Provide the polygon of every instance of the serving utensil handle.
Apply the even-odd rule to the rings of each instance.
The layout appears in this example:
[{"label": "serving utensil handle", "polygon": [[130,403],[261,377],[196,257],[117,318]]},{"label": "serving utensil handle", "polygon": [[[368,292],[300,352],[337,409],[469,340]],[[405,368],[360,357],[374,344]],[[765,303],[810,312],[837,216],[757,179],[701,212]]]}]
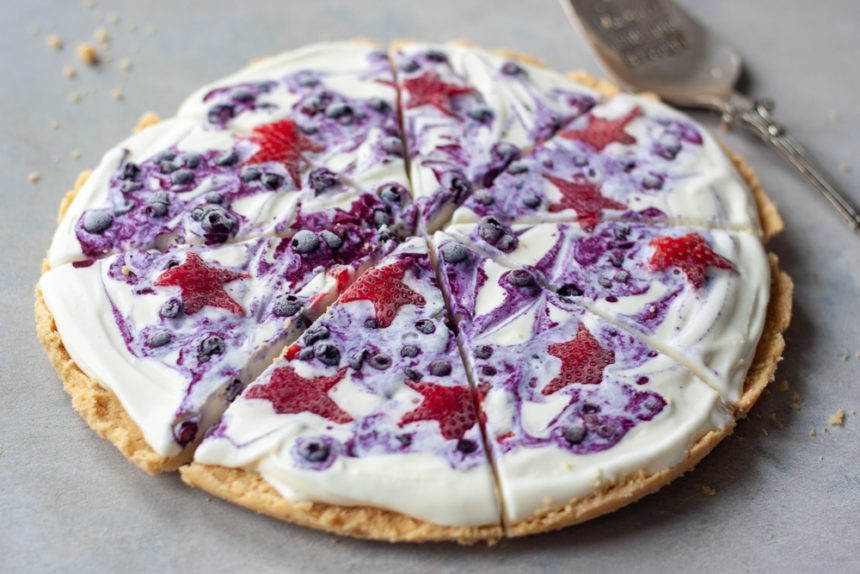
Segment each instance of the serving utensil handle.
[{"label": "serving utensil handle", "polygon": [[738,124],[750,129],[786,160],[818,190],[844,218],[854,232],[860,234],[860,214],[849,198],[827,175],[812,157],[800,144],[796,139],[789,135],[784,127],[773,120],[771,113],[774,107],[773,101],[768,99],[755,100],[734,92],[730,97],[723,99],[718,106],[723,115],[723,121],[730,125]]}]

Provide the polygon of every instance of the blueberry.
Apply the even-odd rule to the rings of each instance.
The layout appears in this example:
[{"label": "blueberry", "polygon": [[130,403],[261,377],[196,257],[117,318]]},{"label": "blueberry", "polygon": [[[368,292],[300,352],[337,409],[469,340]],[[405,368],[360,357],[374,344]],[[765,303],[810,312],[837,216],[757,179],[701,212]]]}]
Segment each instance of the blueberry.
[{"label": "blueberry", "polygon": [[176,441],[181,447],[184,447],[191,443],[196,438],[199,428],[198,424],[192,420],[183,420],[173,428],[173,434]]},{"label": "blueberry", "polygon": [[437,376],[447,376],[451,374],[452,370],[452,366],[450,362],[441,358],[430,363],[429,368],[431,374]]},{"label": "blueberry", "polygon": [[297,356],[298,360],[304,361],[308,361],[312,360],[315,356],[315,352],[314,348],[304,348],[299,352]]},{"label": "blueberry", "polygon": [[180,168],[181,164],[177,161],[165,161],[160,164],[160,169],[161,173],[166,174],[171,174]]},{"label": "blueberry", "polygon": [[383,202],[392,207],[401,207],[405,195],[405,191],[401,185],[391,183],[393,184],[386,184],[380,189],[379,194]]},{"label": "blueberry", "polygon": [[146,344],[148,347],[155,348],[163,346],[169,343],[172,339],[171,334],[165,331],[156,331],[149,334],[146,338]]},{"label": "blueberry", "polygon": [[295,234],[291,242],[291,246],[294,252],[301,254],[311,253],[320,248],[320,240],[316,234],[308,230],[301,230]]},{"label": "blueberry", "polygon": [[373,110],[379,112],[383,112],[389,109],[389,104],[383,99],[378,97],[374,97],[367,101],[367,105]]},{"label": "blueberry", "polygon": [[398,137],[390,136],[382,139],[380,146],[387,153],[399,157],[403,157],[404,153],[403,141]]},{"label": "blueberry", "polygon": [[407,60],[400,65],[400,68],[403,72],[410,73],[417,71],[420,67],[418,63],[414,60]]},{"label": "blueberry", "polygon": [[313,327],[312,327],[305,331],[304,340],[306,345],[312,345],[318,341],[324,340],[330,338],[330,331],[325,325],[319,324]]},{"label": "blueberry", "polygon": [[313,87],[320,84],[320,80],[314,76],[312,72],[308,71],[303,71],[298,74],[297,81],[298,85],[305,87]]},{"label": "blueberry", "polygon": [[421,373],[415,369],[407,368],[403,371],[409,379],[413,381],[419,381],[421,378]]},{"label": "blueberry", "polygon": [[488,216],[481,219],[477,227],[477,231],[479,236],[488,243],[495,244],[504,233],[504,229],[500,222],[495,217]]},{"label": "blueberry", "polygon": [[300,311],[303,306],[302,304],[295,295],[287,295],[277,299],[274,304],[272,310],[275,316],[282,317],[289,317],[294,315]]},{"label": "blueberry", "polygon": [[201,162],[201,158],[198,154],[189,152],[181,155],[180,158],[183,163],[186,167],[190,169],[194,169],[198,167]]},{"label": "blueberry", "polygon": [[583,157],[576,157],[573,161],[574,165],[578,167],[583,167],[588,165],[589,164],[589,160],[587,158]]},{"label": "blueberry", "polygon": [[436,328],[432,321],[428,319],[422,319],[415,323],[415,326],[418,331],[425,334],[432,334]]},{"label": "blueberry", "polygon": [[265,173],[261,176],[261,180],[263,184],[267,189],[272,190],[278,189],[284,182],[284,177],[278,174],[272,173]]},{"label": "blueberry", "polygon": [[171,182],[176,185],[184,185],[190,183],[194,180],[194,173],[187,169],[180,169],[171,173]]},{"label": "blueberry", "polygon": [[224,391],[223,396],[227,403],[232,403],[236,398],[240,394],[244,387],[244,385],[240,379],[235,379],[228,384]]},{"label": "blueberry", "polygon": [[391,223],[392,219],[391,215],[386,211],[382,209],[375,209],[372,214],[372,220],[375,227],[380,227],[384,225],[388,225]]},{"label": "blueberry", "polygon": [[456,263],[464,261],[468,258],[468,251],[466,247],[459,243],[453,242],[449,242],[442,246],[440,250],[444,261],[448,263]]},{"label": "blueberry", "polygon": [[630,280],[630,275],[628,271],[624,270],[617,271],[614,277],[614,280],[621,283],[626,283]]},{"label": "blueberry", "polygon": [[140,173],[140,168],[135,163],[131,162],[127,162],[123,164],[117,179],[124,180],[132,180],[136,178]]},{"label": "blueberry", "polygon": [[369,358],[368,362],[370,366],[376,369],[380,370],[384,370],[388,369],[392,365],[392,361],[391,357],[381,353],[377,353]]},{"label": "blueberry", "polygon": [[442,52],[438,50],[431,49],[426,52],[425,57],[430,61],[437,62],[441,63],[447,61],[447,56]]},{"label": "blueberry", "polygon": [[480,204],[486,206],[492,205],[495,200],[491,192],[487,191],[482,191],[475,194],[474,197],[475,201]]},{"label": "blueberry", "polygon": [[374,318],[367,318],[364,323],[364,327],[367,329],[375,329],[378,327],[378,323],[376,319]]},{"label": "blueberry", "polygon": [[232,99],[241,102],[248,102],[253,101],[255,97],[252,91],[245,87],[241,87],[233,90],[230,96]]},{"label": "blueberry", "polygon": [[129,212],[136,206],[136,202],[132,200],[125,200],[120,206],[114,209],[114,215],[122,215]]},{"label": "blueberry", "polygon": [[402,346],[400,353],[401,356],[411,358],[415,357],[419,355],[421,351],[418,346],[410,344]]},{"label": "blueberry", "polygon": [[198,215],[206,237],[212,239],[222,242],[227,239],[235,224],[235,222],[227,210],[222,206],[215,204],[206,204],[208,205],[196,207],[191,216],[197,219]]},{"label": "blueberry", "polygon": [[239,176],[242,181],[247,183],[261,179],[262,173],[258,168],[254,167],[245,167],[241,172]]},{"label": "blueberry", "polygon": [[326,117],[334,119],[341,119],[353,115],[353,110],[351,106],[345,102],[341,101],[336,101],[326,106],[325,113]]},{"label": "blueberry", "polygon": [[454,203],[459,204],[467,198],[471,193],[472,189],[472,185],[466,177],[460,171],[452,170],[442,174],[440,181],[444,187],[454,192]]},{"label": "blueberry", "polygon": [[620,253],[611,252],[608,254],[611,265],[616,268],[621,268],[623,264],[624,259],[624,255]]},{"label": "blueberry", "polygon": [[499,240],[496,245],[497,248],[504,252],[508,253],[514,250],[518,244],[518,240],[516,236],[509,234],[504,234]]},{"label": "blueberry", "polygon": [[204,198],[207,203],[215,204],[219,204],[223,202],[223,197],[220,193],[214,192],[205,194]]},{"label": "blueberry", "polygon": [[596,432],[601,438],[608,439],[615,435],[617,431],[617,426],[611,421],[602,421],[597,427]]},{"label": "blueberry", "polygon": [[626,241],[631,231],[629,226],[621,225],[613,228],[613,233],[616,239],[620,241]]},{"label": "blueberry", "polygon": [[222,354],[225,350],[226,346],[222,338],[216,335],[210,335],[199,344],[198,353],[198,358],[199,362],[208,362],[213,354]]},{"label": "blueberry", "polygon": [[355,370],[360,370],[363,364],[366,355],[366,351],[362,350],[357,352],[348,359],[348,363],[351,368]]},{"label": "blueberry", "polygon": [[612,281],[608,278],[604,277],[600,277],[599,279],[598,277],[598,284],[602,287],[607,288],[607,289],[612,287]]},{"label": "blueberry", "polygon": [[326,365],[331,366],[335,366],[339,364],[340,358],[340,351],[335,344],[325,342],[319,342],[314,347],[314,352],[317,359],[318,359]]},{"label": "blueberry", "polygon": [[177,298],[172,298],[165,302],[160,309],[160,315],[164,318],[176,318],[183,310],[183,304],[181,300]]},{"label": "blueberry", "polygon": [[238,162],[239,158],[237,153],[233,150],[224,151],[215,157],[214,161],[215,165],[223,167],[233,165]]},{"label": "blueberry", "polygon": [[561,287],[558,291],[558,295],[564,300],[570,300],[575,297],[581,296],[584,292],[582,288],[574,284],[568,284]]},{"label": "blueberry", "polygon": [[171,150],[164,150],[156,155],[153,161],[157,164],[160,164],[166,161],[173,161],[176,157],[176,153]]},{"label": "blueberry", "polygon": [[598,405],[590,403],[586,403],[582,405],[581,410],[584,414],[595,414],[601,412],[601,407]]},{"label": "blueberry", "polygon": [[330,448],[326,443],[321,440],[316,439],[312,439],[302,443],[298,450],[300,455],[309,462],[317,463],[325,461],[329,456],[330,452]]},{"label": "blueberry", "polygon": [[573,445],[581,444],[585,438],[588,430],[583,422],[579,421],[571,425],[566,426],[562,431],[563,438],[569,443]]},{"label": "blueberry", "polygon": [[476,451],[478,447],[477,442],[467,439],[459,439],[457,445],[457,450],[465,454],[468,454]]},{"label": "blueberry", "polygon": [[523,68],[516,63],[512,61],[508,61],[501,67],[501,71],[503,74],[512,76],[517,75],[525,73],[524,72]]},{"label": "blueberry", "polygon": [[120,189],[121,193],[125,194],[140,190],[144,187],[143,183],[130,181],[125,181],[121,184]]},{"label": "blueberry", "polygon": [[514,162],[509,165],[508,170],[510,174],[516,175],[528,172],[529,170],[527,163],[520,161]]},{"label": "blueberry", "polygon": [[642,179],[642,185],[644,189],[660,189],[663,184],[662,180],[658,177],[651,174],[646,174]]},{"label": "blueberry", "polygon": [[480,359],[487,359],[491,357],[493,353],[493,348],[488,345],[483,345],[476,348],[474,352],[476,357]]},{"label": "blueberry", "polygon": [[333,232],[328,230],[323,230],[320,234],[323,240],[326,244],[331,250],[336,250],[340,248],[343,244],[343,239],[339,236]]},{"label": "blueberry", "polygon": [[400,443],[403,447],[407,447],[411,445],[412,443],[412,436],[407,434],[402,434],[404,435],[398,435],[395,437]]},{"label": "blueberry", "polygon": [[310,172],[309,177],[309,182],[316,195],[318,195],[326,191],[338,183],[336,176],[332,172],[325,168],[319,168]]},{"label": "blueberry", "polygon": [[482,367],[482,371],[483,375],[488,376],[493,376],[497,374],[497,369],[494,367],[490,365],[486,365]]},{"label": "blueberry", "polygon": [[88,211],[83,218],[83,228],[88,232],[94,234],[101,234],[109,228],[113,223],[113,216],[109,213],[102,211]]},{"label": "blueberry", "polygon": [[535,194],[530,194],[523,198],[522,202],[526,207],[534,209],[539,207],[542,202],[541,198]]},{"label": "blueberry", "polygon": [[529,271],[521,269],[515,270],[508,273],[507,278],[508,282],[513,285],[519,287],[527,287],[535,284],[534,276]]},{"label": "blueberry", "polygon": [[227,124],[226,123],[235,117],[235,110],[234,106],[226,104],[219,104],[221,105],[216,105],[209,109],[207,113],[207,118],[209,123],[219,125]]},{"label": "blueberry", "polygon": [[649,396],[643,403],[643,407],[650,411],[659,411],[662,407],[662,403],[657,397],[653,396]]},{"label": "blueberry", "polygon": [[488,107],[484,106],[475,106],[467,111],[466,114],[468,117],[478,122],[483,123],[491,121],[493,117],[493,112]]}]

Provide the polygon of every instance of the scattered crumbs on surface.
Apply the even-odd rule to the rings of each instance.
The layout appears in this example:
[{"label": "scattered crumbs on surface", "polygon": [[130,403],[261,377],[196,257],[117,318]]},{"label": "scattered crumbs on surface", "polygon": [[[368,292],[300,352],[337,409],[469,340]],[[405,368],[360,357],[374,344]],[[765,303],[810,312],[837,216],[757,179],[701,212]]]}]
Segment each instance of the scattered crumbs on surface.
[{"label": "scattered crumbs on surface", "polygon": [[63,75],[68,78],[73,78],[75,77],[77,72],[75,68],[71,66],[65,66],[62,71]]},{"label": "scattered crumbs on surface", "polygon": [[38,35],[40,30],[38,26],[36,25],[30,25],[27,30],[29,34],[34,36]]},{"label": "scattered crumbs on surface", "polygon": [[130,70],[132,66],[132,65],[129,59],[124,58],[119,61],[119,67],[124,70]]},{"label": "scattered crumbs on surface", "polygon": [[51,120],[49,123],[49,125],[50,129],[55,130],[57,130],[59,126],[58,122],[55,120]]},{"label": "scattered crumbs on surface", "polygon": [[763,390],[765,395],[769,395],[772,394],[770,389],[767,388]]},{"label": "scattered crumbs on surface", "polygon": [[673,404],[673,400],[671,396],[665,396],[665,398],[664,398],[667,404],[667,405],[672,406]]},{"label": "scattered crumbs on surface", "polygon": [[761,430],[765,437],[769,436],[769,434],[767,430],[763,427],[762,426]]},{"label": "scattered crumbs on surface", "polygon": [[841,426],[844,421],[845,413],[843,409],[840,409],[835,413],[829,416],[829,424],[832,426]]},{"label": "scattered crumbs on surface", "polygon": [[58,51],[63,49],[63,42],[61,38],[57,34],[52,34],[47,37],[45,41],[46,41],[46,45],[53,49]]},{"label": "scattered crumbs on surface", "polygon": [[823,455],[819,457],[819,462],[820,462],[824,460],[824,456]]},{"label": "scattered crumbs on surface", "polygon": [[849,173],[851,170],[851,166],[846,162],[844,162],[840,164],[839,168],[842,173]]},{"label": "scattered crumbs on surface", "polygon": [[849,357],[848,356],[847,354],[843,354],[842,356],[842,360],[845,361],[847,361]]},{"label": "scattered crumbs on surface", "polygon": [[781,430],[784,428],[784,424],[777,418],[777,413],[773,412],[769,414],[768,413],[768,417],[771,421],[777,428]]},{"label": "scattered crumbs on surface", "polygon": [[816,431],[814,427],[809,431],[809,436],[814,437],[816,436]]},{"label": "scattered crumbs on surface", "polygon": [[98,42],[102,44],[107,44],[110,40],[110,35],[107,30],[103,27],[99,27],[95,29],[93,35],[93,39]]},{"label": "scattered crumbs on surface", "polygon": [[850,412],[851,415],[856,415],[856,412],[853,408]]},{"label": "scattered crumbs on surface", "polygon": [[73,91],[68,94],[68,100],[73,103],[76,103],[80,101],[80,94],[77,92]]},{"label": "scattered crumbs on surface", "polygon": [[789,388],[789,384],[787,380],[781,380],[779,384],[778,390],[781,392],[787,392]]},{"label": "scattered crumbs on surface", "polygon": [[563,468],[566,470],[572,470],[572,466],[570,462],[565,461],[565,462],[562,463]]},{"label": "scattered crumbs on surface", "polygon": [[734,437],[739,441],[743,441],[744,439],[745,438],[738,434],[735,434]]},{"label": "scattered crumbs on surface", "polygon": [[117,89],[112,89],[110,92],[111,97],[115,100],[120,102],[123,98],[123,94],[121,90]]},{"label": "scattered crumbs on surface", "polygon": [[763,419],[762,418],[761,414],[757,412],[756,414],[755,412],[755,418],[761,420],[759,419]]},{"label": "scattered crumbs on surface", "polygon": [[108,62],[112,61],[113,57],[109,52],[105,52],[102,58],[104,62]]},{"label": "scattered crumbs on surface", "polygon": [[121,268],[121,273],[125,276],[129,276],[131,272],[130,268],[126,265],[123,265]]},{"label": "scattered crumbs on surface", "polygon": [[207,497],[206,500],[206,502],[212,502],[212,497]]},{"label": "scattered crumbs on surface", "polygon": [[116,24],[120,21],[119,15],[113,12],[108,12],[106,18],[107,22],[111,24]]},{"label": "scattered crumbs on surface", "polygon": [[95,5],[95,1],[93,0],[83,0],[82,4],[83,4],[84,7],[88,9],[92,9]]},{"label": "scattered crumbs on surface", "polygon": [[824,432],[828,432],[828,428],[826,425],[822,427],[822,429]]},{"label": "scattered crumbs on surface", "polygon": [[331,540],[332,543],[337,544],[340,542],[340,538],[334,537],[332,537]]},{"label": "scattered crumbs on surface", "polygon": [[856,358],[860,359],[860,352],[856,352],[855,355]]},{"label": "scattered crumbs on surface", "polygon": [[79,60],[89,65],[94,65],[98,62],[99,58],[97,49],[89,43],[82,43],[77,45],[77,55]]},{"label": "scattered crumbs on surface", "polygon": [[545,506],[550,506],[554,503],[552,497],[548,496],[544,496],[542,499],[542,503],[543,502]]},{"label": "scattered crumbs on surface", "polygon": [[770,533],[767,535],[768,539],[772,539],[774,538],[774,534],[772,533]]},{"label": "scattered crumbs on surface", "polygon": [[723,133],[727,133],[730,131],[730,127],[732,127],[726,122],[722,122],[719,127],[719,130]]},{"label": "scattered crumbs on surface", "polygon": [[135,23],[131,22],[127,22],[126,24],[126,28],[127,30],[132,32],[136,30],[137,29],[137,25]]},{"label": "scattered crumbs on surface", "polygon": [[4,452],[4,450],[2,446],[0,446],[0,454],[1,456]]},{"label": "scattered crumbs on surface", "polygon": [[70,157],[75,160],[79,159],[81,155],[80,151],[76,150],[72,150],[70,153]]},{"label": "scattered crumbs on surface", "polygon": [[37,172],[30,172],[28,175],[28,180],[35,183],[35,182],[39,181],[40,177],[41,177],[39,173]]},{"label": "scattered crumbs on surface", "polygon": [[599,487],[602,483],[602,471],[598,469],[595,473],[593,477],[593,483],[594,487]]},{"label": "scattered crumbs on surface", "polygon": [[840,119],[840,114],[836,111],[834,110],[830,110],[832,111],[828,111],[827,115],[829,120],[833,122],[838,122]]},{"label": "scattered crumbs on surface", "polygon": [[146,34],[151,36],[155,35],[156,31],[155,27],[151,24],[147,24],[144,29],[144,30]]},{"label": "scattered crumbs on surface", "polygon": [[716,489],[708,485],[704,484],[701,487],[703,493],[710,496],[714,496],[717,492]]}]

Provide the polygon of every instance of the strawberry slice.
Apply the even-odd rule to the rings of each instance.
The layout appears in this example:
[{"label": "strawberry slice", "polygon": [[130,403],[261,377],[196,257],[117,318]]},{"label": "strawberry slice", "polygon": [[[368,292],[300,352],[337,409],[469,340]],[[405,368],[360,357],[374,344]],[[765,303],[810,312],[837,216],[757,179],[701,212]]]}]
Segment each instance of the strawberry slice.
[{"label": "strawberry slice", "polygon": [[628,208],[624,204],[602,196],[598,185],[588,181],[569,181],[547,174],[542,176],[558,188],[562,195],[561,201],[549,207],[549,212],[557,212],[572,209],[576,212],[578,221],[583,229],[588,232],[592,231],[599,220],[602,210],[607,209],[621,210]]},{"label": "strawberry slice", "polygon": [[404,90],[409,93],[409,100],[406,105],[407,109],[428,105],[432,105],[445,115],[459,119],[461,118],[451,110],[451,99],[456,96],[474,93],[476,88],[443,82],[437,72],[427,71],[419,77],[403,79]]},{"label": "strawberry slice", "polygon": [[583,130],[572,130],[561,132],[561,136],[567,139],[583,141],[598,151],[602,151],[606,146],[612,143],[621,143],[627,145],[635,143],[636,139],[623,129],[627,124],[640,114],[640,108],[636,106],[621,118],[607,119],[591,114],[587,115],[589,122]]},{"label": "strawberry slice", "polygon": [[422,306],[426,303],[424,297],[407,286],[402,282],[405,272],[409,267],[409,263],[405,261],[399,261],[391,265],[373,268],[362,275],[339,299],[340,304],[354,301],[365,300],[371,301],[374,307],[378,328],[385,328],[389,326],[402,305],[412,304]]},{"label": "strawberry slice", "polygon": [[295,414],[307,412],[312,413],[339,424],[347,423],[353,420],[351,416],[340,408],[328,395],[329,391],[342,379],[345,373],[345,369],[340,370],[336,375],[309,379],[302,377],[289,366],[275,368],[266,384],[250,387],[244,396],[249,399],[256,398],[270,401],[278,414]]},{"label": "strawberry slice", "polygon": [[425,382],[417,382],[405,381],[409,387],[423,395],[423,400],[415,409],[406,413],[399,423],[400,428],[409,423],[425,420],[434,420],[438,422],[442,436],[447,440],[462,439],[466,432],[477,423],[477,419],[470,390],[467,386],[456,386],[452,387]]},{"label": "strawberry slice", "polygon": [[249,273],[240,273],[221,268],[217,268],[206,265],[196,252],[188,252],[185,262],[162,273],[154,282],[154,286],[178,286],[181,290],[181,295],[185,313],[191,315],[196,313],[206,306],[218,307],[235,314],[243,313],[241,305],[231,298],[224,289],[223,285],[235,280],[249,278]]},{"label": "strawberry slice", "polygon": [[665,236],[657,237],[649,243],[655,250],[648,263],[654,271],[663,271],[670,268],[675,268],[684,272],[694,289],[700,288],[704,283],[704,271],[708,266],[737,272],[731,261],[716,253],[706,244],[705,240],[699,233],[691,232],[681,237],[676,238]]},{"label": "strawberry slice", "polygon": [[256,127],[249,139],[260,146],[257,152],[244,162],[243,165],[248,165],[274,161],[284,164],[296,187],[300,187],[300,167],[304,160],[301,152],[321,152],[325,148],[299,133],[295,120],[285,119],[271,123]]},{"label": "strawberry slice", "polygon": [[548,351],[550,355],[561,359],[562,365],[559,375],[541,390],[543,395],[550,395],[573,383],[588,384],[598,384],[602,381],[604,369],[615,362],[615,351],[604,349],[581,322],[573,340],[561,343],[555,343],[549,346]]}]

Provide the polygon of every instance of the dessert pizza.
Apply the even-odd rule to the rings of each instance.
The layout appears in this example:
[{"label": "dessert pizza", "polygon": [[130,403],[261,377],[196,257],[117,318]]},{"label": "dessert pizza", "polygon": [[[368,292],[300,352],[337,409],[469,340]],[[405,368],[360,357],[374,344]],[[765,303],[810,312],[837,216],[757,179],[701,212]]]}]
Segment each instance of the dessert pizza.
[{"label": "dessert pizza", "polygon": [[35,296],[38,334],[81,415],[128,458],[149,474],[179,468],[185,482],[262,513],[331,532],[392,541],[491,540],[560,528],[614,510],[664,485],[690,468],[731,431],[774,375],[790,313],[791,283],[762,244],[782,227],[778,215],[748,168],[690,119],[647,96],[626,95],[582,75],[563,76],[523,56],[457,43],[438,45],[402,41],[386,51],[369,41],[317,44],[262,61],[200,89],[187,99],[174,118],[149,125],[110,151],[67,197]]}]

